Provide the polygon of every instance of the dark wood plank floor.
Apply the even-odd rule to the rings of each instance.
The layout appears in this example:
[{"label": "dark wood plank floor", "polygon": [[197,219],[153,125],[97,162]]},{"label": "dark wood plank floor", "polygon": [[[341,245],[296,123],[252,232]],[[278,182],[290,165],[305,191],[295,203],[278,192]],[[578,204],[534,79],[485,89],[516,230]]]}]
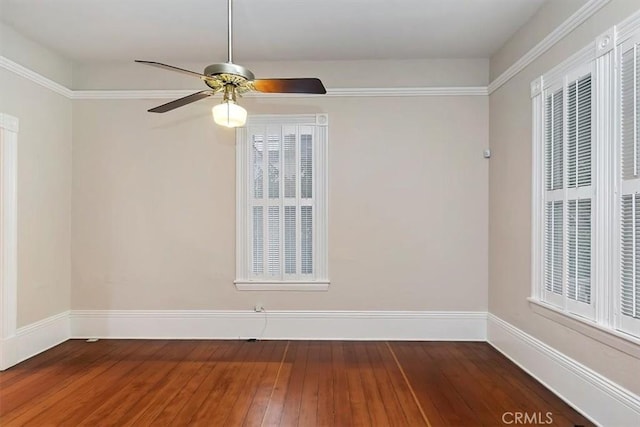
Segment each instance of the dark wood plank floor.
[{"label": "dark wood plank floor", "polygon": [[0,374],[0,426],[76,426],[80,425],[173,426],[187,425],[222,426],[490,426],[513,424],[518,413],[534,423],[561,426],[588,426],[592,424],[486,343],[421,342],[233,341],[168,341],[102,340],[92,343],[72,339]]}]

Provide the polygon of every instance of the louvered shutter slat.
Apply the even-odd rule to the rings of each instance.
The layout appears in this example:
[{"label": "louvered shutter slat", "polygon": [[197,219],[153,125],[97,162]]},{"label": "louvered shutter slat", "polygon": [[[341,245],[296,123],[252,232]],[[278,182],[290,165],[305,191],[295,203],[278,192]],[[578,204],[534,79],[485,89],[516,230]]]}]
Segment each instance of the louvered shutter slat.
[{"label": "louvered shutter slat", "polygon": [[257,199],[263,198],[263,163],[264,137],[261,135],[254,135],[252,143],[252,171],[253,197]]},{"label": "louvered shutter slat", "polygon": [[621,311],[623,315],[634,317],[638,317],[636,301],[638,292],[638,280],[637,276],[638,270],[638,238],[640,225],[638,209],[640,196],[626,195],[622,197],[621,222]]},{"label": "louvered shutter slat", "polygon": [[634,269],[635,279],[632,291],[634,303],[634,310],[633,317],[640,319],[640,242],[640,194],[636,194],[635,196],[634,223],[633,227],[635,236],[634,243]]},{"label": "louvered shutter slat", "polygon": [[577,182],[577,159],[578,155],[577,130],[577,87],[575,84],[571,84],[567,89],[567,176],[568,180],[567,185],[571,188],[575,187]]},{"label": "louvered shutter slat", "polygon": [[555,201],[546,203],[545,240],[545,287],[547,291],[562,295],[562,277],[563,261],[562,257],[563,243],[563,205],[562,201]]},{"label": "louvered shutter slat", "polygon": [[268,150],[268,162],[267,166],[268,170],[268,189],[269,199],[278,199],[280,196],[280,138],[276,135],[269,135],[267,144]]},{"label": "louvered shutter slat", "polygon": [[591,130],[592,116],[591,112],[592,108],[592,85],[591,74],[578,81],[577,97],[578,109],[577,125],[578,133],[577,138],[578,152],[578,156],[577,160],[578,164],[577,173],[578,177],[577,186],[591,186],[592,154],[592,128]]},{"label": "louvered shutter slat", "polygon": [[285,246],[284,248],[285,252],[284,256],[285,268],[285,274],[295,274],[296,272],[297,255],[296,246],[296,206],[285,206],[285,221],[284,225],[285,229]]},{"label": "louvered shutter slat", "polygon": [[578,256],[577,251],[577,205],[576,200],[570,200],[567,207],[568,213],[568,232],[567,241],[568,239],[567,247],[568,251],[567,270],[567,278],[568,284],[567,293],[569,298],[574,300],[576,299],[577,287],[578,266],[577,259]]},{"label": "louvered shutter slat", "polygon": [[637,45],[627,51],[622,55],[621,78],[621,124],[622,154],[622,179],[625,180],[639,178],[640,156],[639,137],[640,133],[640,108],[637,106],[640,98],[640,88],[638,70],[640,67],[640,57]]},{"label": "louvered shutter slat", "polygon": [[592,212],[590,199],[584,199],[578,201],[576,244],[577,250],[577,255],[576,300],[588,304],[591,302],[591,251],[592,246],[591,241],[591,218]]},{"label": "louvered shutter slat", "polygon": [[313,211],[311,206],[301,206],[301,274],[309,274],[313,273],[313,238],[312,234],[313,230]]},{"label": "louvered shutter slat", "polygon": [[313,146],[312,135],[306,134],[302,134],[300,143],[301,159],[300,163],[301,171],[300,169],[301,177],[301,198],[313,198]]},{"label": "louvered shutter slat", "polygon": [[592,119],[591,110],[592,106],[591,93],[591,76],[589,75],[569,85],[567,89],[567,167],[568,187],[571,188],[587,186],[591,186],[592,148],[592,140],[591,123]]},{"label": "louvered shutter slat", "polygon": [[552,189],[559,189],[563,188],[564,176],[563,147],[564,143],[563,114],[563,91],[561,90],[553,94],[553,167],[553,185]]},{"label": "louvered shutter slat", "polygon": [[263,206],[254,206],[252,214],[253,222],[253,235],[252,262],[252,270],[254,274],[262,274],[264,270],[264,261],[263,256],[264,252],[263,217]]},{"label": "louvered shutter slat", "polygon": [[591,217],[590,200],[570,200],[568,203],[568,250],[567,265],[568,275],[567,279],[568,297],[573,300],[588,303],[590,302],[591,260]]},{"label": "louvered shutter slat", "polygon": [[296,179],[297,175],[296,170],[296,134],[285,133],[283,140],[284,162],[284,193],[285,198],[296,198]]},{"label": "louvered shutter slat", "polygon": [[269,235],[268,248],[268,257],[267,261],[268,265],[268,273],[272,276],[280,276],[280,206],[269,206],[268,211],[268,231]]},{"label": "louvered shutter slat", "polygon": [[552,109],[553,103],[553,95],[548,95],[545,100],[544,129],[545,130],[544,137],[545,173],[545,189],[548,191],[552,189],[553,183],[553,177],[552,173],[553,169],[552,165],[553,157],[553,128],[552,124],[553,120],[553,113]]},{"label": "louvered shutter slat", "polygon": [[548,95],[546,103],[545,124],[545,154],[546,164],[545,168],[546,184],[546,190],[553,190],[562,189],[563,183],[563,92],[560,90],[552,94]]}]

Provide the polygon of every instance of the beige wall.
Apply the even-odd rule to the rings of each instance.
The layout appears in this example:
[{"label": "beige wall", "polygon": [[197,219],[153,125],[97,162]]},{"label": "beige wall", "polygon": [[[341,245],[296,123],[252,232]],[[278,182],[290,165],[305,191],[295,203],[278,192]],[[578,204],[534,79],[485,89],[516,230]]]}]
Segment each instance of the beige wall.
[{"label": "beige wall", "polygon": [[271,99],[242,99],[250,113],[296,113],[327,112],[330,118],[329,139],[329,268],[332,283],[328,292],[243,292],[235,290],[235,163],[234,132],[214,125],[210,115],[211,102],[202,102],[161,116],[144,111],[162,101],[74,101],[73,202],[73,265],[72,308],[77,309],[248,309],[260,301],[267,309],[368,310],[487,310],[487,237],[488,163],[481,155],[488,142],[488,99],[484,97],[451,97],[367,98]]},{"label": "beige wall", "polygon": [[[166,115],[151,115],[144,110],[163,101],[71,101],[3,70],[2,110],[21,119],[19,235],[19,327],[68,309],[246,309],[261,301],[269,309],[487,310],[487,282],[488,164],[481,154],[488,144],[488,98],[482,97],[353,98],[242,100],[251,113],[327,112],[330,116],[330,291],[318,293],[288,292],[268,293],[238,292],[233,285],[235,260],[235,160],[234,133],[212,124],[209,103],[203,102]],[[312,75],[321,77],[328,87],[484,86],[488,81],[488,60],[484,59],[409,61],[350,61],[247,64],[260,76]],[[70,63],[23,37],[8,27],[2,27],[3,45],[0,53],[60,83],[78,89],[200,88],[195,80],[135,64],[88,66]],[[198,70],[204,64],[177,64]]]},{"label": "beige wall", "polygon": [[[612,0],[608,5],[490,96],[490,142],[493,155],[490,168],[489,277],[489,311],[494,314],[634,392],[640,394],[640,384],[637,379],[640,363],[638,359],[603,344],[533,312],[526,298],[530,296],[531,250],[531,105],[529,84],[532,80],[550,69],[584,46],[609,27],[621,21],[640,7],[637,0]],[[526,25],[520,32],[526,33],[540,24],[534,20]],[[514,43],[520,43],[518,33],[514,38]]]},{"label": "beige wall", "polygon": [[51,91],[3,69],[0,69],[0,111],[18,118],[20,127],[18,137],[18,240],[17,327],[23,326],[70,309],[70,241],[72,108],[70,100]]}]

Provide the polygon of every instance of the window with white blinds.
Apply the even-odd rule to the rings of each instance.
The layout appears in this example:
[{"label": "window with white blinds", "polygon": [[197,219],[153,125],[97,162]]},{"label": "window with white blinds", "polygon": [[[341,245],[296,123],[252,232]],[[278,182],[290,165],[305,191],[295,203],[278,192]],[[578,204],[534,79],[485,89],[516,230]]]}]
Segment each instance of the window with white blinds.
[{"label": "window with white blinds", "polygon": [[609,29],[591,43],[531,83],[532,113],[532,295],[530,302],[582,322],[597,326],[599,330],[640,344],[640,13],[635,17]]},{"label": "window with white blinds", "polygon": [[620,135],[619,140],[620,179],[619,218],[619,304],[618,321],[620,329],[640,336],[640,44],[632,38],[628,43],[623,44],[620,49],[619,86]]},{"label": "window with white blinds", "polygon": [[326,228],[327,220],[326,199],[327,115],[297,115],[293,116],[257,116],[250,118],[245,128],[239,129],[237,135],[238,159],[238,244],[236,285],[240,289],[316,289],[328,285],[326,258]]},{"label": "window with white blinds", "polygon": [[591,204],[592,190],[591,184],[592,168],[592,73],[582,68],[563,77],[561,86],[545,91],[544,114],[544,176],[545,182],[543,227],[544,231],[544,254],[543,269],[544,283],[543,300],[574,313],[589,317],[594,313],[591,302],[592,216]]}]

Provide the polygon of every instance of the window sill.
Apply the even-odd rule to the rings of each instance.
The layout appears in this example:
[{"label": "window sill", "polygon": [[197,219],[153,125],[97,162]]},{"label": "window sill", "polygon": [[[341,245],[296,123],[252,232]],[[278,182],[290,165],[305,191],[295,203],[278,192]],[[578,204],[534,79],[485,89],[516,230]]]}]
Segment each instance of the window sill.
[{"label": "window sill", "polygon": [[560,309],[542,301],[530,297],[528,300],[534,312],[540,315],[580,333],[611,347],[630,355],[640,359],[640,339],[620,331],[609,329],[592,321],[570,313],[565,312]]},{"label": "window sill", "polygon": [[328,291],[330,282],[326,281],[301,282],[263,281],[234,281],[237,290],[244,291],[316,291],[314,292],[323,291]]}]

